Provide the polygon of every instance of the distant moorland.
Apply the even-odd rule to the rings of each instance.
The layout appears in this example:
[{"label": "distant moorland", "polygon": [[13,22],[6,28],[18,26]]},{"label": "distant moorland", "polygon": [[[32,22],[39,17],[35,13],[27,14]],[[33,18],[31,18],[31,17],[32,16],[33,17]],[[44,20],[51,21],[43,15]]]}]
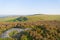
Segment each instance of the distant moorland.
[{"label": "distant moorland", "polygon": [[0,22],[14,22],[25,21],[23,20],[28,21],[47,21],[45,20],[50,21],[54,21],[52,20],[60,21],[60,15],[50,15],[38,14],[34,14],[36,15],[32,15],[22,16],[9,16],[0,18]]}]

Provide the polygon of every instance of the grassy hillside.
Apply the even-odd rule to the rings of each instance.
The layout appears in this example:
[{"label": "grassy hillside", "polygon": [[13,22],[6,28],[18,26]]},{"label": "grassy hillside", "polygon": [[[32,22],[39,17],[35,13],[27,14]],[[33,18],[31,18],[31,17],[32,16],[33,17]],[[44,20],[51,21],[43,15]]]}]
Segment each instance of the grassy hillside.
[{"label": "grassy hillside", "polygon": [[33,16],[28,16],[26,17],[30,20],[27,21],[38,21],[42,20],[40,21],[45,20],[49,20],[47,21],[51,20],[49,21],[54,20],[60,21],[60,15],[31,15]]},{"label": "grassy hillside", "polygon": [[20,17],[18,16],[12,17],[0,18],[0,22],[4,22],[8,21],[9,22],[13,22],[24,21],[25,19],[23,18],[29,19],[26,21],[30,21],[28,22],[33,21],[46,21],[44,20],[50,21],[55,20],[60,21],[60,15],[28,15],[30,16]]},{"label": "grassy hillside", "polygon": [[5,22],[9,20],[13,20],[19,17],[17,16],[10,16],[8,17],[0,18],[0,22]]}]

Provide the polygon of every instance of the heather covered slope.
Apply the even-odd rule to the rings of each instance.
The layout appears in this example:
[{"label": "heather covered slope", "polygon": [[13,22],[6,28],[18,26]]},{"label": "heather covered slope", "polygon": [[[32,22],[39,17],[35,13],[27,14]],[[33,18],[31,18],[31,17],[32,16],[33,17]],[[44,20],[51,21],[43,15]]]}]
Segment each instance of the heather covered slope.
[{"label": "heather covered slope", "polygon": [[[60,21],[39,21],[35,22],[0,22],[0,40],[10,40],[8,39],[15,40],[60,40]],[[19,29],[31,28],[31,30],[26,30],[28,31],[21,32],[17,34],[15,34],[19,31],[14,31],[8,34],[11,36],[8,38],[1,38],[1,34],[2,34],[10,29],[12,29],[13,28],[21,28]],[[14,34],[16,35],[13,35]]]}]

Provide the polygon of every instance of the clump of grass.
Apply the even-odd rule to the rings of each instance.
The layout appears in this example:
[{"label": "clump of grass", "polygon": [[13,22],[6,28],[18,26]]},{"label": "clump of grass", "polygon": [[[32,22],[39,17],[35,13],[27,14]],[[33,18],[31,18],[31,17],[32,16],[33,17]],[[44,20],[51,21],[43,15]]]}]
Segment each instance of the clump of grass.
[{"label": "clump of grass", "polygon": [[10,38],[11,37],[17,34],[18,32],[19,31],[15,30],[9,33]]}]

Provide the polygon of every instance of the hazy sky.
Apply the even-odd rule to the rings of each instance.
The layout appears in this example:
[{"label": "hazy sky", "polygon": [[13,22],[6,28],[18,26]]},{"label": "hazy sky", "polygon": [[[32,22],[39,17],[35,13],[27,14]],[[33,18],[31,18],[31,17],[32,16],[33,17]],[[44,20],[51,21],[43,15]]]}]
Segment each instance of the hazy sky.
[{"label": "hazy sky", "polygon": [[36,14],[40,13],[47,14],[60,14],[60,0],[0,0],[0,15],[23,15]]}]

